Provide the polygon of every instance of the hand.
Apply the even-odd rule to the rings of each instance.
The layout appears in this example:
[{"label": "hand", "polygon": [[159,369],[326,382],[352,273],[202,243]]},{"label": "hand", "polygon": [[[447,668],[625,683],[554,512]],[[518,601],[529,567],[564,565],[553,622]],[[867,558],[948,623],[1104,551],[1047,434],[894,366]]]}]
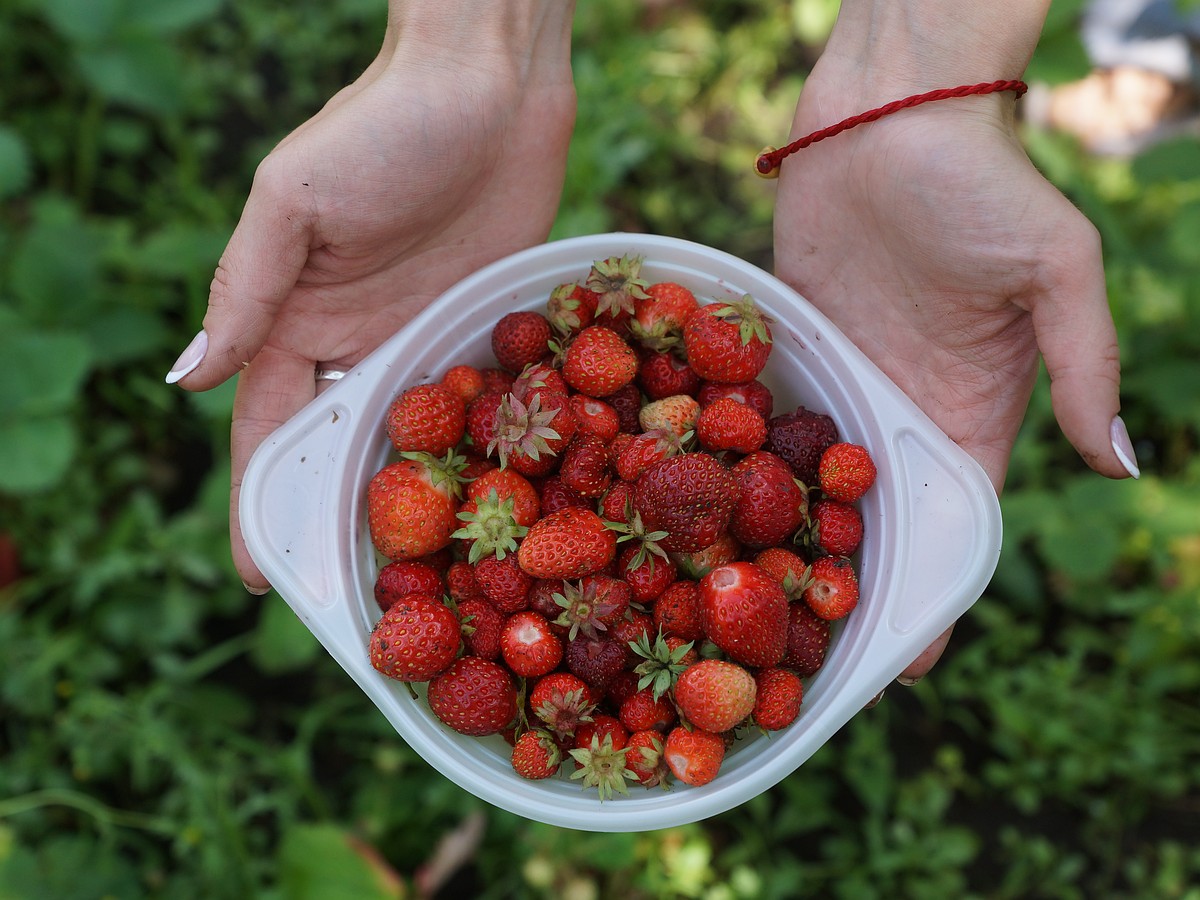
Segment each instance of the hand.
[{"label": "hand", "polygon": [[[775,230],[777,272],[838,324],[949,436],[980,462],[999,492],[1036,377],[1040,350],[1050,375],[1053,408],[1064,433],[1092,469],[1115,479],[1132,474],[1114,450],[1113,428],[1120,432],[1118,347],[1107,303],[1099,239],[1094,227],[1034,169],[1014,133],[1011,94],[938,101],[848,131],[789,156],[781,166]],[[839,95],[845,81],[824,79],[815,70],[797,107],[793,139],[870,107],[851,108]],[[902,673],[909,683],[925,674],[941,656],[949,630]]]},{"label": "hand", "polygon": [[257,445],[316,395],[315,368],[348,369],[382,343],[446,288],[486,263],[546,239],[557,210],[576,105],[569,64],[570,4],[533,2],[527,14],[506,3],[464,16],[451,9],[430,14],[420,23],[391,23],[381,54],[361,77],[279,144],[260,165],[241,218],[220,261],[212,286],[203,330],[172,372],[187,390],[207,390],[238,374],[232,425],[231,539],[235,565],[249,591],[262,594],[269,586],[243,547],[238,520],[238,493],[247,461]]}]

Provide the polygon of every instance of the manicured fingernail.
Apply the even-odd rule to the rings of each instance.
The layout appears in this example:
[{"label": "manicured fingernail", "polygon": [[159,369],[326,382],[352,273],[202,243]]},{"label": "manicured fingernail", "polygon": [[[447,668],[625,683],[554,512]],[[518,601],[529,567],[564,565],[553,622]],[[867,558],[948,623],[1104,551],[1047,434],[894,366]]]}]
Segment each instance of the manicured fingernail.
[{"label": "manicured fingernail", "polygon": [[269,585],[262,587],[254,587],[243,581],[243,588],[249,593],[256,596],[263,596],[271,591],[271,586]]},{"label": "manicured fingernail", "polygon": [[900,684],[906,686],[912,686],[916,684],[921,680],[920,676],[912,676],[900,675],[895,680]]},{"label": "manicured fingernail", "polygon": [[167,384],[174,384],[196,369],[203,360],[208,348],[208,337],[205,331],[201,329],[173,365],[165,380]]},{"label": "manicured fingernail", "polygon": [[1137,463],[1134,449],[1125,424],[1120,416],[1115,416],[1110,425],[1110,440],[1114,452],[1130,476],[1136,479],[1140,477],[1140,470]]}]

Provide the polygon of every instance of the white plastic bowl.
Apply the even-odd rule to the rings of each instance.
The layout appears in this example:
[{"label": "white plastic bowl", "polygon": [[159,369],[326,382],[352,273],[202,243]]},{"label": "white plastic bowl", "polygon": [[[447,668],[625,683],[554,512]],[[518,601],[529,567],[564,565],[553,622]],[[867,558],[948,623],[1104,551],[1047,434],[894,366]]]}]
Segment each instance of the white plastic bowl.
[{"label": "white plastic bowl", "polygon": [[[658,236],[614,233],[557,241],[500,260],[459,283],[275,433],[255,452],[242,487],[241,524],[249,550],[265,576],[410,745],[444,776],[494,805],[551,825],[594,831],[644,831],[701,820],[742,804],[792,773],[979,598],[997,567],[1001,539],[1000,507],[982,468],[947,437],[823,315],[781,281],[742,260],[700,244]],[[437,379],[453,363],[493,365],[489,337],[492,324],[513,309],[542,309],[554,286],[583,278],[594,260],[627,254],[644,256],[643,275],[653,281],[675,281],[690,287],[703,302],[751,295],[773,322],[774,348],[763,379],[774,391],[776,415],[802,405],[833,416],[842,438],[866,445],[879,466],[876,485],[861,502],[866,534],[859,556],[861,602],[837,633],[822,669],[808,682],[800,718],[786,730],[741,740],[728,754],[717,779],[702,788],[677,784],[669,791],[631,786],[630,795],[604,801],[566,778],[532,782],[515,775],[504,740],[468,738],[445,727],[401,684],[378,674],[369,662],[366,642],[379,613],[372,593],[378,563],[367,530],[363,500],[368,479],[387,461],[390,448],[381,422],[396,393],[415,383]]]}]

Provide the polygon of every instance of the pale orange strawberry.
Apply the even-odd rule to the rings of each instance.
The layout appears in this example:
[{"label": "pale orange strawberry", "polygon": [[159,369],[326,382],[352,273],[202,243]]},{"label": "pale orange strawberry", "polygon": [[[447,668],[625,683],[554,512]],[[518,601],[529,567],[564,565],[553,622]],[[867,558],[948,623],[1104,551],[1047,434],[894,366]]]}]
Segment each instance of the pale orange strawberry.
[{"label": "pale orange strawberry", "polygon": [[749,670],[738,664],[722,659],[704,659],[686,669],[679,677],[675,685],[674,698],[682,716],[695,727],[717,733],[732,730],[750,715],[754,707],[756,696],[756,682]]},{"label": "pale orange strawberry", "polygon": [[438,383],[427,383],[414,386],[401,393],[391,404],[385,416],[385,428],[392,444],[399,452],[424,452],[441,457],[462,439],[466,426],[466,406],[462,398],[450,388]]},{"label": "pale orange strawberry", "polygon": [[644,432],[668,431],[681,439],[695,431],[701,411],[698,401],[694,398],[685,394],[679,394],[652,401],[644,406],[639,413],[639,422]]},{"label": "pale orange strawberry", "polygon": [[367,487],[367,506],[369,533],[376,549],[390,560],[416,559],[435,552],[449,545],[458,523],[456,516],[458,501],[456,494],[458,487],[451,470],[427,455],[416,454],[414,459],[402,459],[387,465],[373,476]]},{"label": "pale orange strawberry", "polygon": [[596,572],[608,565],[615,558],[617,536],[593,510],[583,507],[569,507],[542,517],[531,527],[518,548],[518,559],[522,569],[536,578],[574,579]]}]

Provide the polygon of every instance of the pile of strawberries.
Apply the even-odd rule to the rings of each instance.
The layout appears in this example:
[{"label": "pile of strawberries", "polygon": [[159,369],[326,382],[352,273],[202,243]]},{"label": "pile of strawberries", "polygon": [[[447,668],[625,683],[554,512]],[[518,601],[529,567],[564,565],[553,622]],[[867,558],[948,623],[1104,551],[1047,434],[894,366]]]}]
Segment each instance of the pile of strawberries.
[{"label": "pile of strawberries", "polygon": [[553,290],[543,311],[516,311],[501,317],[490,334],[495,367],[451,366],[438,381],[410,386],[393,401],[385,425],[397,455],[369,483],[367,502],[370,536],[386,562],[378,572],[374,595],[383,613],[369,638],[370,659],[377,671],[405,683],[424,683],[432,715],[462,735],[504,735],[512,745],[513,768],[527,779],[545,778],[564,770],[605,798],[641,785],[705,784],[714,778],[730,744],[748,731],[786,728],[800,712],[804,680],[823,666],[832,622],[850,614],[859,599],[853,556],[863,537],[863,521],[855,503],[874,482],[876,467],[864,447],[842,441],[830,416],[800,407],[776,415],[773,395],[760,379],[772,346],[769,323],[751,300],[701,302],[686,286],[642,279],[640,257],[598,260],[584,278]]}]

